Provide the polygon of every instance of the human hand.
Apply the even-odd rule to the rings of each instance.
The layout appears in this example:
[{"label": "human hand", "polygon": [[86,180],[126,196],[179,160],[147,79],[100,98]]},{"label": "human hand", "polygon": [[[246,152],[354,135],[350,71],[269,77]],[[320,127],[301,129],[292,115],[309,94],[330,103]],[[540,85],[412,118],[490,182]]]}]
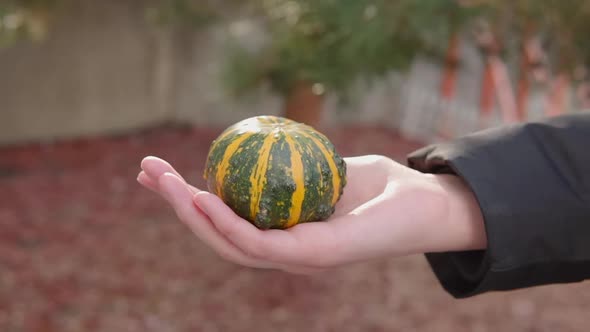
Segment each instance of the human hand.
[{"label": "human hand", "polygon": [[326,221],[300,224],[286,230],[260,230],[247,221],[239,217],[216,196],[186,183],[167,161],[149,156],[142,161],[138,182],[161,195],[174,209],[178,217],[205,243],[227,260],[250,267],[277,269],[295,273],[310,273],[366,260],[428,252],[477,249],[485,247],[485,235],[478,207],[469,190],[455,176],[423,174],[399,164],[386,157],[370,155],[345,159],[347,166],[347,183],[341,200],[337,203],[335,213]]}]

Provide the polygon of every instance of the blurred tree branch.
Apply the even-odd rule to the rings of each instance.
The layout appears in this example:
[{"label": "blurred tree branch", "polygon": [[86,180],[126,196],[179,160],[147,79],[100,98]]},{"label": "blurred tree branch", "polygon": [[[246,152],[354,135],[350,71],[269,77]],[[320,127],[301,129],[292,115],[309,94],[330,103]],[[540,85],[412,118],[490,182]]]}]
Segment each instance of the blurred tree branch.
[{"label": "blurred tree branch", "polygon": [[416,56],[420,54],[432,56],[436,59],[444,59],[450,36],[478,14],[479,7],[461,5],[454,0],[424,0],[420,1],[406,0],[391,1],[383,0],[258,0],[260,17],[270,34],[269,43],[255,53],[239,46],[242,42],[239,36],[230,47],[226,69],[226,81],[232,91],[239,95],[263,82],[269,82],[273,88],[283,95],[288,95],[291,89],[302,81],[320,84],[327,90],[335,92],[344,97],[348,94],[350,86],[359,79],[369,81],[383,76],[394,70],[402,70],[408,67]]}]

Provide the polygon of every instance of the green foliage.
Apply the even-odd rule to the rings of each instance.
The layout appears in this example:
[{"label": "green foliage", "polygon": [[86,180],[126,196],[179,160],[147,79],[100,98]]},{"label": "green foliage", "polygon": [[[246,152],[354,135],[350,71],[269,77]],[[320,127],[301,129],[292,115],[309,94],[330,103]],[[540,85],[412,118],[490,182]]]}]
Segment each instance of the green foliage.
[{"label": "green foliage", "polygon": [[237,43],[231,44],[226,69],[226,82],[230,82],[232,91],[239,94],[263,81],[269,81],[274,88],[282,94],[288,94],[293,85],[299,82],[321,83],[330,90],[345,96],[352,84],[359,79],[369,81],[378,78],[392,70],[404,70],[419,53],[442,57],[451,33],[479,12],[475,8],[458,6],[454,0],[399,0],[395,1],[381,0],[266,0],[259,1],[263,20],[271,34],[269,43],[263,48],[254,53],[241,49]]},{"label": "green foliage", "polygon": [[583,0],[565,0],[558,3],[548,3],[545,10],[547,16],[540,16],[539,24],[543,29],[545,40],[548,48],[552,49],[552,53],[556,67],[562,70],[572,71],[578,65],[590,66],[590,46],[586,38],[590,27],[590,2]]},{"label": "green foliage", "polygon": [[224,59],[225,63],[222,69],[222,81],[225,86],[230,88],[230,92],[241,97],[244,92],[251,90],[255,86],[259,85],[265,74],[265,60],[258,55],[248,51],[234,43],[230,43],[227,47],[227,57]]},{"label": "green foliage", "polygon": [[[137,2],[137,8],[144,11],[148,20],[160,25],[200,28],[214,22],[224,22],[246,7],[255,9],[255,13],[270,35],[266,44],[253,50],[239,35],[229,43],[224,69],[224,81],[233,93],[243,94],[263,83],[268,83],[281,94],[288,94],[294,84],[303,81],[320,84],[327,90],[346,97],[352,84],[360,80],[370,82],[393,70],[404,70],[418,54],[442,60],[451,34],[462,30],[476,17],[491,23],[492,29],[504,46],[504,51],[518,50],[528,32],[540,34],[549,56],[549,62],[555,70],[573,71],[580,66],[590,67],[590,44],[585,40],[590,27],[590,1],[586,0],[318,0],[143,0]],[[0,48],[13,45],[20,40],[42,40],[49,32],[58,4],[73,5],[76,0],[0,0]]]},{"label": "green foliage", "polygon": [[586,35],[590,29],[590,3],[586,0],[541,1],[537,0],[478,0],[487,6],[486,16],[502,40],[515,40],[517,44],[523,43],[522,37],[531,32],[540,34],[544,45],[550,56],[550,63],[557,70],[573,71],[577,66],[582,65],[586,66],[590,65],[590,46],[586,40]]},{"label": "green foliage", "polygon": [[3,0],[0,4],[0,48],[7,47],[12,45],[20,40],[34,40],[32,41],[42,40],[48,34],[49,24],[52,9],[58,4],[59,0]]},{"label": "green foliage", "polygon": [[207,24],[213,21],[217,17],[217,13],[212,7],[205,5],[204,7],[202,1],[181,0],[161,0],[146,8],[146,18],[151,22],[160,25],[185,25],[195,27],[199,27]]},{"label": "green foliage", "polygon": [[[77,0],[0,0],[0,47],[11,46],[21,40],[42,40],[50,30],[50,22],[54,17],[59,5],[69,6],[75,4]],[[204,26],[222,17],[225,11],[238,3],[238,0],[222,0],[205,2],[201,0],[146,0],[137,2],[137,7],[145,11],[146,20],[159,25],[198,27]]]}]

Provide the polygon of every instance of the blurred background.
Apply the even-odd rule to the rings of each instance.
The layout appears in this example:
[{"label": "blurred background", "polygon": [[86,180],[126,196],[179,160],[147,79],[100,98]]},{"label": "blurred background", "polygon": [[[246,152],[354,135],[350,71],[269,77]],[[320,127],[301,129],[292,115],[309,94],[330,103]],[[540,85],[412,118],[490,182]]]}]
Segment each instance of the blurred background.
[{"label": "blurred background", "polygon": [[551,1],[547,0],[241,0],[0,0],[0,332],[45,331],[586,331],[590,318],[590,285],[586,283],[547,286],[504,293],[492,293],[456,302],[442,290],[422,256],[366,263],[314,277],[294,276],[278,272],[249,270],[222,261],[187,230],[160,199],[134,182],[143,156],[156,155],[167,159],[192,182],[203,187],[202,171],[210,142],[226,127],[249,116],[265,114],[281,115],[316,126],[330,138],[343,156],[380,153],[404,163],[406,154],[419,147],[494,126],[584,111],[590,102],[589,63],[590,2],[582,0]]}]

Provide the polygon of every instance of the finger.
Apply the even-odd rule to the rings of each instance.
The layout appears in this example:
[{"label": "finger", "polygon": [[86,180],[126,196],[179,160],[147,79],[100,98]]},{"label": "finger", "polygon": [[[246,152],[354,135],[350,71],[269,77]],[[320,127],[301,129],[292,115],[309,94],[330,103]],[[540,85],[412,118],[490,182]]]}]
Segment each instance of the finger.
[{"label": "finger", "polygon": [[[203,216],[201,212],[197,210],[196,213],[200,214],[205,220],[205,225],[201,226],[197,224],[186,222],[193,231],[198,237],[215,251],[223,258],[238,264],[254,267],[273,268],[281,269],[290,273],[303,274],[315,274],[324,269],[311,268],[304,266],[289,266],[277,264],[266,263],[262,264],[258,261],[255,265],[245,261],[246,254],[242,252],[220,234],[211,223],[206,216]],[[159,183],[155,182],[142,171],[138,177],[138,181],[149,189],[159,193],[160,192]],[[171,197],[167,187],[166,189],[166,195]],[[215,238],[219,238],[216,240],[207,240],[208,237]],[[231,248],[225,249],[221,248],[223,245]],[[219,242],[221,244],[214,244],[213,241]],[[210,236],[206,233],[212,233]],[[252,258],[247,259],[252,261]],[[191,198],[191,205],[193,204]],[[204,228],[201,230],[198,228]]]},{"label": "finger", "polygon": [[143,159],[141,163],[141,168],[150,176],[154,178],[158,178],[165,173],[172,173],[185,182],[186,182],[184,178],[166,161],[160,158],[153,156],[148,156]]},{"label": "finger", "polygon": [[141,171],[138,175],[137,180],[140,184],[149,189],[157,193],[158,193],[158,183],[157,183],[150,178],[144,171]]},{"label": "finger", "polygon": [[[141,167],[148,177],[149,176],[151,178],[153,183],[158,184],[158,180],[163,174],[167,173],[171,173],[176,176],[180,179],[187,185],[188,185],[190,190],[194,193],[201,191],[201,190],[187,183],[181,175],[166,161],[156,157],[150,156],[143,159],[141,163]],[[158,186],[155,187],[158,188]]]},{"label": "finger", "polygon": [[196,208],[193,202],[193,195],[187,188],[184,182],[174,174],[166,173],[159,179],[159,186],[163,194],[174,209],[179,219],[183,221],[200,239],[224,258],[239,264],[251,267],[268,268],[275,268],[276,266],[270,263],[255,259],[246,255],[228,241],[220,234],[216,230],[207,217]]},{"label": "finger", "polygon": [[[210,193],[202,191],[194,196],[195,203],[204,213],[208,215],[214,226],[237,247],[250,256],[285,265],[291,265],[311,267],[316,267],[316,261],[314,257],[321,253],[316,252],[313,245],[308,246],[302,245],[305,241],[300,241],[300,238],[293,236],[290,231],[278,230],[261,230],[257,228],[252,224],[236,215],[219,197]],[[300,225],[295,227],[306,226],[307,225]]]}]

